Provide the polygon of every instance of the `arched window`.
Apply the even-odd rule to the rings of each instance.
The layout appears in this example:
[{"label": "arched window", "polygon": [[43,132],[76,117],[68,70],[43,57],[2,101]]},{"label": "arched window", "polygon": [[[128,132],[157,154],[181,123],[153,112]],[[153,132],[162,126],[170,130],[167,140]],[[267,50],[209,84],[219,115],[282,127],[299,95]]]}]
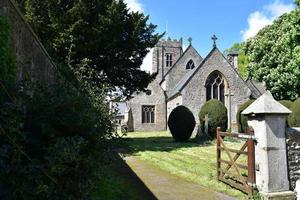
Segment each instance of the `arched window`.
[{"label": "arched window", "polygon": [[218,72],[216,71],[209,75],[209,76],[207,79],[205,87],[206,87],[206,99],[207,101],[211,99],[216,99],[222,101],[224,104],[224,93],[225,85],[223,76]]},{"label": "arched window", "polygon": [[195,66],[193,61],[191,60],[190,59],[186,66],[186,69],[193,69]]}]

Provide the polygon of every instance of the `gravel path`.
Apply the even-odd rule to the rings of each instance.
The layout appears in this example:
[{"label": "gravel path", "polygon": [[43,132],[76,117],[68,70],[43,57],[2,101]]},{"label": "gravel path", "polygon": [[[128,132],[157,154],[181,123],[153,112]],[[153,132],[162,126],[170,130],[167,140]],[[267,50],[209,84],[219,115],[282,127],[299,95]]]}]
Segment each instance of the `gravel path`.
[{"label": "gravel path", "polygon": [[133,156],[127,156],[123,158],[127,164],[134,172],[145,185],[153,194],[157,199],[162,200],[221,200],[235,200],[235,198],[210,190],[199,185],[191,182],[186,181],[181,178],[164,171],[145,161],[141,161]]}]

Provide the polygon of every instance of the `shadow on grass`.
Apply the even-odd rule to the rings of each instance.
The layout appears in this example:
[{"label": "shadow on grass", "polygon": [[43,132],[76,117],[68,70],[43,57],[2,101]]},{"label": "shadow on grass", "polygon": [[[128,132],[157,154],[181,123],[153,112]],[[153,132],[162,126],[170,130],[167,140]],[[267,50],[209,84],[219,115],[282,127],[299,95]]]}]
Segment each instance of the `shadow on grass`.
[{"label": "shadow on grass", "polygon": [[144,183],[136,174],[127,164],[116,152],[112,152],[112,160],[110,164],[105,169],[105,173],[106,173],[102,179],[98,184],[98,188],[93,194],[91,199],[94,200],[102,199],[117,200],[123,199],[138,200],[142,199],[149,200],[158,200],[155,196],[147,187]]},{"label": "shadow on grass", "polygon": [[127,138],[123,138],[122,140],[123,146],[129,151],[125,153],[128,153],[133,154],[137,152],[146,151],[165,151],[167,152],[175,150],[181,148],[197,147],[202,146],[207,146],[212,145],[213,141],[202,141],[197,138],[191,139],[186,142],[176,142],[172,137],[162,136],[160,137],[143,137]]}]

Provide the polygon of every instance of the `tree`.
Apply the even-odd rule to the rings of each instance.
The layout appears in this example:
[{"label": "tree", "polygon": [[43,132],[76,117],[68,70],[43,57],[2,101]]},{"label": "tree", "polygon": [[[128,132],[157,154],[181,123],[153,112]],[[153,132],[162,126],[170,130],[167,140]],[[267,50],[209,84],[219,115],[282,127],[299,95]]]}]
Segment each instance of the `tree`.
[{"label": "tree", "polygon": [[111,0],[85,0],[63,1],[43,0],[45,1],[29,0],[19,0],[20,5],[24,5],[25,17],[31,25],[52,57],[60,64],[70,67],[72,70],[77,71],[80,65],[81,77],[86,78],[90,84],[97,85],[104,85],[108,91],[120,90],[125,96],[129,96],[136,91],[144,91],[154,76],[140,70],[143,59],[149,51],[158,41],[161,35],[154,33],[156,26],[148,22],[148,16],[138,12],[130,12],[123,1]]},{"label": "tree", "polygon": [[[249,60],[249,74],[250,78],[260,81],[264,81],[268,90],[270,90],[274,97],[279,100],[282,99],[288,99],[293,100],[299,97],[300,91],[300,25],[300,11],[299,6],[295,10],[287,14],[281,16],[270,25],[262,29],[255,37],[248,40],[245,47]],[[299,1],[295,2],[299,5]]]},{"label": "tree", "polygon": [[8,96],[7,92],[3,87],[5,86],[9,88],[7,89],[13,89],[15,85],[17,67],[16,66],[16,62],[15,57],[11,43],[10,36],[11,27],[10,26],[8,17],[0,13],[0,102],[7,98]]},{"label": "tree", "polygon": [[232,51],[235,51],[239,53],[238,60],[238,69],[240,74],[242,78],[246,79],[248,76],[248,71],[247,66],[249,62],[249,60],[246,54],[245,53],[245,48],[244,50],[245,44],[246,43],[236,43],[230,48],[225,50],[224,54],[227,54]]},{"label": "tree", "polygon": [[[113,130],[113,123],[114,115],[110,111],[106,101],[107,93],[117,87],[126,95],[130,95],[134,91],[144,89],[153,77],[146,73],[139,70],[139,66],[148,51],[158,40],[161,35],[153,34],[155,26],[147,23],[148,18],[142,14],[130,12],[122,1],[106,0],[83,0],[65,1],[47,0],[43,1],[33,0],[20,0],[28,20],[31,24],[60,69],[60,79],[54,84],[45,84],[23,80],[22,85],[25,89],[14,93],[14,99],[6,97],[15,90],[15,84],[17,70],[13,51],[10,47],[10,40],[11,36],[8,17],[3,18],[0,14],[0,59],[1,84],[0,95],[0,177],[1,197],[11,199],[91,199],[90,195],[105,172],[103,168],[110,160],[108,154],[111,150],[113,139],[118,137]],[[79,85],[70,84],[70,79]]]}]

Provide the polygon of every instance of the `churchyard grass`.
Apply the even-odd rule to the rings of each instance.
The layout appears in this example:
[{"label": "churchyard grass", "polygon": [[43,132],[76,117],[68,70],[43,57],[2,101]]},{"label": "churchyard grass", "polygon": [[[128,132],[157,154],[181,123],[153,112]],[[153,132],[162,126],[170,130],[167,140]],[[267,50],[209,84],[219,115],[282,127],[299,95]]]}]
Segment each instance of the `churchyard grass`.
[{"label": "churchyard grass", "polygon": [[[124,139],[126,148],[129,150],[129,154],[139,159],[150,163],[159,168],[182,178],[213,190],[222,193],[237,197],[240,199],[247,199],[247,195],[217,180],[216,175],[216,145],[215,141],[201,143],[194,139],[184,143],[174,142],[171,136],[168,132],[135,132],[131,133],[128,133]],[[226,141],[227,147],[238,149],[243,145],[242,141]],[[244,155],[237,162],[245,164],[247,159]],[[229,160],[224,151],[222,158],[226,160]],[[230,169],[231,173],[235,173],[233,169]],[[243,170],[242,174],[247,174],[247,172]]]},{"label": "churchyard grass", "polygon": [[99,170],[101,177],[97,183],[95,189],[91,193],[90,199],[95,200],[103,199],[116,200],[124,199],[124,200],[128,199],[133,200],[140,200],[141,195],[147,199],[153,199],[151,195],[144,186],[138,179],[133,176],[133,172],[131,170],[121,158],[114,153],[111,156],[111,161],[107,163]]}]

